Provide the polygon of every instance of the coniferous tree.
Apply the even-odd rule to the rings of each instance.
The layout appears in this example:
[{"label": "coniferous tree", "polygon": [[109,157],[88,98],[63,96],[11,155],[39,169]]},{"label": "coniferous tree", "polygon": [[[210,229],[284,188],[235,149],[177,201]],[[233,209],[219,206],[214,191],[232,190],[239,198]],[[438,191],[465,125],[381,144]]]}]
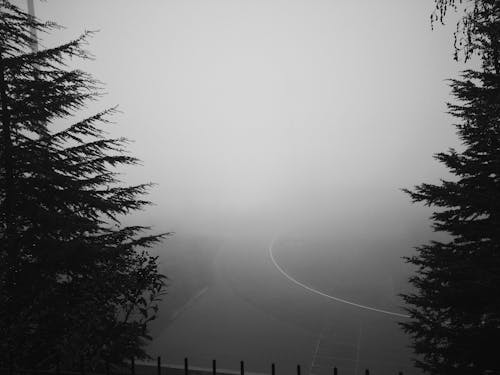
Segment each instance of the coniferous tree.
[{"label": "coniferous tree", "polygon": [[118,179],[114,167],[136,164],[137,160],[125,152],[126,138],[106,138],[104,129],[115,109],[107,109],[88,118],[73,120],[89,101],[97,100],[101,93],[100,84],[85,72],[69,68],[68,58],[90,58],[84,47],[91,33],[85,33],[77,39],[53,48],[32,52],[33,28],[40,34],[55,31],[57,24],[36,20],[7,0],[0,0],[0,100],[1,104],[0,161],[0,360],[16,363],[25,367],[48,367],[59,361],[68,368],[77,364],[83,356],[90,365],[95,365],[105,357],[117,363],[132,356],[143,357],[148,324],[155,317],[159,298],[165,291],[165,277],[159,273],[156,259],[145,250],[161,240],[165,235],[146,235],[147,227],[120,225],[122,217],[149,204],[141,197],[150,185],[125,186]]},{"label": "coniferous tree", "polygon": [[[453,173],[454,178],[437,184],[421,184],[412,191],[407,190],[414,202],[422,202],[437,209],[432,216],[434,229],[449,234],[449,241],[434,241],[417,249],[417,254],[406,260],[417,267],[416,273],[410,280],[416,292],[403,295],[411,320],[402,324],[405,331],[411,335],[415,352],[418,356],[415,364],[429,374],[491,374],[500,372],[497,354],[500,337],[500,80],[500,0],[475,0],[464,3],[466,13],[459,22],[455,36],[456,60],[461,52],[467,61],[475,52],[480,58],[481,68],[464,70],[460,79],[451,80],[452,94],[456,100],[448,105],[449,111],[459,122],[455,125],[462,144],[461,150],[451,149],[435,156]],[[434,20],[442,20],[449,8],[458,6],[453,0],[436,0],[437,10]]]}]

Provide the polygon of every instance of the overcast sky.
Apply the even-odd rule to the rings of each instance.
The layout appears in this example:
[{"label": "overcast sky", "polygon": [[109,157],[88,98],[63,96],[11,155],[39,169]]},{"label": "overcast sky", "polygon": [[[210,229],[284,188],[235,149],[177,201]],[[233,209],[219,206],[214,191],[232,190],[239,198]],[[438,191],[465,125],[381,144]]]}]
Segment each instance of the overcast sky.
[{"label": "overcast sky", "polygon": [[85,29],[100,30],[88,47],[97,58],[83,67],[105,83],[108,94],[101,102],[91,104],[94,111],[118,103],[123,113],[115,117],[118,124],[113,131],[134,140],[129,150],[143,161],[143,166],[127,172],[126,182],[157,182],[149,197],[157,204],[140,217],[163,230],[184,230],[189,226],[205,227],[244,224],[249,220],[269,220],[269,226],[292,218],[321,217],[321,221],[350,217],[353,222],[364,216],[393,218],[394,223],[409,222],[419,212],[398,189],[445,176],[445,169],[432,159],[432,154],[457,144],[451,118],[445,113],[449,92],[446,79],[455,76],[461,66],[452,60],[452,25],[431,30],[429,19],[433,6],[433,0],[119,0],[51,0],[44,2],[35,0],[37,17],[54,20],[67,28],[50,37],[43,35],[45,46],[75,37]]}]

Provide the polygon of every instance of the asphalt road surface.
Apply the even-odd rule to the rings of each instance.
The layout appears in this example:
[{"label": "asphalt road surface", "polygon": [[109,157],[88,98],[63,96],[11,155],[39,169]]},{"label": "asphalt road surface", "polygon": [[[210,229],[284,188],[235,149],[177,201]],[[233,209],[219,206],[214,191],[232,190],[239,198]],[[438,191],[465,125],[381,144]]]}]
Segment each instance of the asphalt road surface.
[{"label": "asphalt road surface", "polygon": [[[386,314],[333,300],[299,286],[278,271],[269,254],[269,248],[274,239],[273,250],[274,258],[283,270],[304,284],[318,289],[328,295],[340,292],[339,298],[385,311],[403,312],[395,304],[392,289],[382,274],[367,276],[365,289],[357,280],[363,279],[363,274],[351,274],[345,269],[325,268],[315,262],[315,252],[308,249],[308,241],[292,241],[285,236],[276,237],[264,235],[259,237],[237,236],[226,238],[213,264],[214,279],[211,285],[185,308],[151,345],[149,351],[152,356],[160,355],[166,363],[181,364],[184,357],[189,357],[191,365],[210,368],[212,359],[216,359],[220,368],[238,370],[240,360],[244,360],[247,371],[259,373],[270,373],[271,363],[275,363],[277,374],[295,374],[297,363],[301,366],[302,374],[331,375],[333,367],[337,367],[341,375],[361,375],[367,367],[371,374],[418,374],[411,365],[408,339],[396,324],[405,319],[401,316]],[[357,287],[354,293],[349,289],[349,284]],[[333,250],[326,255],[335,258]]]}]

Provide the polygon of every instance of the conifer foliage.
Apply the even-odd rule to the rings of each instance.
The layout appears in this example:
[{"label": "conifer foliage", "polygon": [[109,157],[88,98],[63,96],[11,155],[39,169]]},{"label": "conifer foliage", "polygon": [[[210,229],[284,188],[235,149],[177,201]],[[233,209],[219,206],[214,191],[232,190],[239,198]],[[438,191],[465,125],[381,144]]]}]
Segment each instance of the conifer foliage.
[{"label": "conifer foliage", "polygon": [[49,367],[58,362],[69,368],[76,365],[82,356],[90,367],[105,357],[116,363],[132,356],[145,357],[144,344],[148,337],[147,324],[155,317],[159,297],[165,292],[165,277],[158,272],[157,258],[148,254],[147,249],[167,235],[144,234],[148,227],[120,225],[122,217],[149,204],[142,197],[150,185],[125,186],[117,178],[115,167],[135,164],[137,160],[125,152],[126,139],[107,138],[104,130],[116,109],[107,109],[88,118],[73,120],[89,101],[97,100],[101,92],[100,85],[88,73],[70,68],[68,61],[75,58],[88,59],[89,55],[84,48],[91,33],[85,33],[79,38],[53,48],[31,51],[33,28],[40,34],[54,32],[59,27],[55,24],[34,19],[9,1],[0,0],[0,101],[1,105],[0,154],[0,338],[0,359],[26,367]]},{"label": "conifer foliage", "polygon": [[[408,192],[413,200],[437,208],[432,217],[434,229],[449,234],[450,241],[434,241],[418,248],[417,255],[406,259],[417,267],[417,272],[410,280],[416,291],[403,296],[408,305],[407,309],[412,319],[401,326],[412,336],[414,352],[418,355],[417,366],[431,374],[491,374],[500,372],[497,353],[500,340],[500,83],[500,1],[495,0],[464,1],[465,11],[455,34],[457,57],[462,53],[466,61],[476,52],[481,62],[480,69],[464,71],[460,79],[451,80],[451,85],[454,101],[448,105],[449,111],[457,120],[456,129],[462,144],[461,150],[451,149],[435,156],[455,177],[436,185],[423,183]],[[438,19],[442,20],[447,10],[461,4],[451,0],[436,0]]]}]

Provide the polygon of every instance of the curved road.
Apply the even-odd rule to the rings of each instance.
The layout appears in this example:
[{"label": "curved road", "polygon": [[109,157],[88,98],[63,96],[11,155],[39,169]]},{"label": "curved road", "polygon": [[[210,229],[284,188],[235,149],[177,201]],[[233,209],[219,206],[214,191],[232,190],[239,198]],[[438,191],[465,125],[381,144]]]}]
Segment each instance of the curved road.
[{"label": "curved road", "polygon": [[[359,375],[365,367],[380,374],[404,370],[405,374],[415,373],[409,362],[409,352],[406,348],[407,339],[395,324],[394,319],[402,316],[396,313],[358,304],[329,295],[302,283],[286,273],[276,261],[273,253],[279,239],[269,234],[260,236],[240,236],[228,237],[217,256],[214,265],[214,281],[205,293],[186,309],[154,340],[149,350],[152,356],[160,355],[171,363],[182,363],[183,357],[189,357],[193,366],[207,367],[215,357],[224,368],[238,368],[240,360],[244,360],[248,371],[267,373],[271,363],[276,363],[280,374],[294,373],[296,364],[303,364],[306,374],[329,375],[333,366],[337,366],[342,374]],[[319,295],[341,303],[334,304],[317,297]]]},{"label": "curved road", "polygon": [[360,304],[350,301],[336,297],[330,295],[313,288],[299,281],[294,278],[281,268],[275,259],[273,253],[273,249],[276,238],[275,236],[271,242],[268,249],[271,260],[274,265],[279,272],[292,282],[297,285],[311,292],[347,305],[355,306],[355,307],[380,313],[404,318],[408,318],[411,316],[395,312],[385,310],[365,305]]}]

